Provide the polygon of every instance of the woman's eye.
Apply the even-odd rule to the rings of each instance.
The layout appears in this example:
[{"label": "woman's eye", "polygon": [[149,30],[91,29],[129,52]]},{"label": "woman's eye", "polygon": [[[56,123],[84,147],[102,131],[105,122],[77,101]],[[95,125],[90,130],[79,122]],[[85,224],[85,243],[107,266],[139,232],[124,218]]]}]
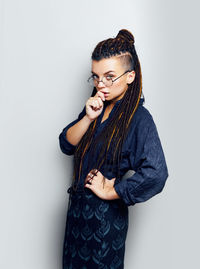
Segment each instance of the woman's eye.
[{"label": "woman's eye", "polygon": [[114,77],[111,75],[107,76],[106,75],[106,79],[110,80]]}]

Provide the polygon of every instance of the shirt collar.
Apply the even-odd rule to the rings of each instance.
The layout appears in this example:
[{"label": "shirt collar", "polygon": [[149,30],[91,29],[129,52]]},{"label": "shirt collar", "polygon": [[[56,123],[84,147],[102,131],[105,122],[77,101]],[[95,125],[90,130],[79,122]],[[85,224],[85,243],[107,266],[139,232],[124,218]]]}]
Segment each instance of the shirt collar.
[{"label": "shirt collar", "polygon": [[143,104],[145,100],[144,98],[140,98],[139,103],[139,105],[143,105]]}]

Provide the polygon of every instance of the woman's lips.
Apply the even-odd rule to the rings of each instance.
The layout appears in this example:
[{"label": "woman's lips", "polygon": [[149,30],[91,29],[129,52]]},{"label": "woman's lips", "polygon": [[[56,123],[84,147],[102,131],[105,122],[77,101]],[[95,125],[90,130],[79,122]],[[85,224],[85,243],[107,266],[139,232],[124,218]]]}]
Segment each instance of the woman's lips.
[{"label": "woman's lips", "polygon": [[105,95],[108,95],[110,93],[106,92],[101,92]]},{"label": "woman's lips", "polygon": [[110,93],[106,92],[101,91],[101,93],[103,93],[105,98],[106,98],[110,95],[108,94]]}]

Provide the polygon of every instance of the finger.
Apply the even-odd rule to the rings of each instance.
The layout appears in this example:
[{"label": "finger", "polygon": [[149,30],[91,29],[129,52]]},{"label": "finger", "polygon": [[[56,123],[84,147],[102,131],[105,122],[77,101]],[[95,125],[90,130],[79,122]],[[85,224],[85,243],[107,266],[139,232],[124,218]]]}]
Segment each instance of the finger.
[{"label": "finger", "polygon": [[98,108],[99,110],[99,105],[100,107],[98,99],[96,98],[94,99],[97,110]]},{"label": "finger", "polygon": [[102,101],[100,97],[96,97],[95,100],[98,108],[99,110],[102,105],[103,104],[99,102],[103,102]]},{"label": "finger", "polygon": [[93,168],[89,173],[88,175],[91,176],[93,176],[95,173]]},{"label": "finger", "polygon": [[100,98],[98,95],[97,100],[99,104],[99,108],[101,108],[103,106],[103,102],[101,98],[101,96]]},{"label": "finger", "polygon": [[95,97],[91,98],[88,100],[88,104],[93,110],[97,110],[98,106],[97,108],[97,100],[96,100],[93,98]]},{"label": "finger", "polygon": [[93,179],[93,178],[95,174],[91,171],[91,172],[88,173],[88,177]]},{"label": "finger", "polygon": [[86,181],[84,185],[88,184],[91,185],[92,181],[91,180],[87,180],[89,181]]},{"label": "finger", "polygon": [[97,91],[97,96],[98,96],[103,100],[101,101],[105,101],[105,97],[103,93],[99,91]]},{"label": "finger", "polygon": [[86,188],[92,189],[92,185],[87,183],[85,185]]},{"label": "finger", "polygon": [[97,169],[93,169],[89,172],[93,175],[93,177],[97,175],[97,171],[99,171]]},{"label": "finger", "polygon": [[92,108],[96,111],[98,108],[98,104],[97,100],[93,99],[92,102]]},{"label": "finger", "polygon": [[100,91],[98,91],[98,95],[101,97],[102,101],[105,101],[105,98],[104,93],[103,93]]},{"label": "finger", "polygon": [[91,179],[89,175],[87,175],[85,179],[85,183],[84,181],[85,185],[88,181],[89,183],[90,178]]}]

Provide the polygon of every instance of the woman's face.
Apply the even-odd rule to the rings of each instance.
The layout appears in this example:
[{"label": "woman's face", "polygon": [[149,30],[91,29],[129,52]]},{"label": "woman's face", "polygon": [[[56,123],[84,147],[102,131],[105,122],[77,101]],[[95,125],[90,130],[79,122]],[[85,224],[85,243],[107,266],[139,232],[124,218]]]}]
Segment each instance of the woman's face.
[{"label": "woman's face", "polygon": [[[103,82],[99,82],[97,86],[96,87],[97,91],[99,91],[103,92],[106,100],[114,103],[123,97],[125,93],[128,88],[128,84],[132,83],[134,81],[135,77],[135,71],[130,71],[132,72],[128,72],[119,78],[115,81],[113,83],[111,86],[105,86]],[[122,65],[120,59],[114,56],[112,56],[114,57],[101,59],[100,61],[92,60],[92,72],[98,80],[102,80],[103,76],[108,76],[112,78],[113,80],[121,75],[126,71]]]}]

